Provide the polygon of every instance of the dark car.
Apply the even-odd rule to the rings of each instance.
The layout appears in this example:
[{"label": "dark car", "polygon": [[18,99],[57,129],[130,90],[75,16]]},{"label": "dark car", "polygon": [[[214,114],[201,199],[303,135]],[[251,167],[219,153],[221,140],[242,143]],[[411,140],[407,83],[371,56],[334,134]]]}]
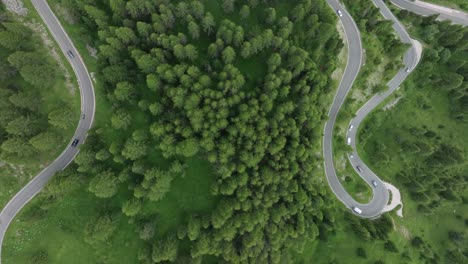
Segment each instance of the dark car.
[{"label": "dark car", "polygon": [[79,143],[79,139],[74,139],[71,145],[72,147],[76,147],[78,144]]},{"label": "dark car", "polygon": [[359,171],[357,172],[362,172],[362,170],[360,166],[356,166],[356,169]]},{"label": "dark car", "polygon": [[69,50],[67,53],[70,58],[74,58],[74,53],[73,55],[72,51]]}]

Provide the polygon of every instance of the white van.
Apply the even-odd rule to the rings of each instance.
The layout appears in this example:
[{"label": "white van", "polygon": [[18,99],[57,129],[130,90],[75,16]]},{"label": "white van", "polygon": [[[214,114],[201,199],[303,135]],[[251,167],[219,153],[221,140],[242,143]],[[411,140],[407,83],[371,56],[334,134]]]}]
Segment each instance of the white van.
[{"label": "white van", "polygon": [[352,210],[357,213],[360,214],[362,214],[362,210],[357,207],[352,207]]},{"label": "white van", "polygon": [[351,145],[351,139],[349,136],[347,139],[347,145]]}]

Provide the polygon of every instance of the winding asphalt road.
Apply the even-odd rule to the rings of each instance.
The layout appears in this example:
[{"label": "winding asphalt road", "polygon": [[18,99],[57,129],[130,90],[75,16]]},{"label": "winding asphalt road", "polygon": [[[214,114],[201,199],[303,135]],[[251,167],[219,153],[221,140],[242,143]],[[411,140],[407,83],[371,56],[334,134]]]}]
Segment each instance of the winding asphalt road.
[{"label": "winding asphalt road", "polygon": [[[79,151],[78,147],[84,142],[88,131],[91,127],[93,122],[95,110],[95,97],[92,82],[85,65],[77,50],[64,30],[56,17],[45,0],[31,0],[34,6],[68,60],[72,67],[76,75],[78,81],[81,98],[81,112],[85,115],[80,117],[78,125],[68,147],[62,152],[60,156],[41,172],[12,198],[0,213],[0,258],[1,256],[1,248],[6,231],[10,223],[18,213],[45,185],[56,172],[62,170],[70,164]],[[75,138],[79,140],[78,146],[73,147],[71,144]],[[73,54],[73,57],[67,54],[70,50]]]},{"label": "winding asphalt road", "polygon": [[[351,138],[354,155],[350,162],[355,166],[359,165],[363,167],[363,172],[359,174],[368,184],[372,180],[377,180],[380,184],[374,190],[373,200],[368,204],[359,204],[346,192],[338,179],[333,164],[332,141],[332,133],[338,112],[360,69],[362,60],[362,47],[358,28],[352,18],[344,9],[337,0],[326,0],[332,9],[342,11],[343,15],[340,19],[343,25],[348,44],[348,62],[336,96],[329,113],[329,119],[324,128],[324,145],[325,166],[327,179],[333,191],[347,207],[358,206],[363,210],[361,217],[369,218],[378,216],[388,201],[388,192],[376,175],[363,163],[355,150],[355,141],[357,128],[367,114],[371,111],[396,89],[409,73],[405,69],[401,69],[393,79],[388,83],[389,89],[384,93],[376,95],[365,104],[358,112],[352,123],[355,127],[346,135]],[[76,139],[80,140],[78,145],[83,143],[93,122],[95,109],[95,100],[93,86],[90,76],[77,50],[53,13],[45,0],[32,0],[33,5],[47,26],[70,63],[78,79],[81,98],[81,108],[84,118],[80,118],[77,128],[69,146],[63,151],[59,157],[40,173],[11,199],[0,213],[0,257],[1,255],[1,247],[8,226],[17,214],[45,185],[56,172],[63,169],[72,162],[79,151],[78,147],[72,147],[71,142]],[[391,0],[400,7],[424,15],[440,13],[440,19],[449,19],[453,22],[464,25],[468,25],[468,16],[462,12],[451,11],[444,8],[417,1],[413,3],[405,0]],[[373,0],[387,19],[394,21],[394,28],[403,42],[413,44],[404,57],[404,64],[413,70],[419,60],[419,55],[414,43],[401,25],[381,0]],[[69,51],[73,53],[73,58],[66,55]]]},{"label": "winding asphalt road", "polygon": [[[364,118],[384,100],[395,91],[417,65],[421,57],[421,44],[412,39],[398,20],[392,13],[382,0],[372,0],[379,9],[384,18],[393,22],[393,28],[402,42],[411,45],[405,54],[403,60],[404,65],[387,85],[388,89],[384,92],[376,94],[362,107],[358,111],[349,126],[346,137],[346,141],[350,141],[352,152],[348,154],[348,158],[354,169],[360,176],[373,190],[373,196],[370,202],[366,204],[358,203],[349,195],[341,184],[334,168],[332,145],[333,135],[333,130],[339,110],[360,69],[362,60],[362,46],[358,28],[350,15],[337,0],[327,0],[328,5],[336,11],[340,10],[342,14],[339,18],[343,26],[348,46],[348,62],[329,113],[329,119],[325,125],[323,141],[325,173],[330,187],[339,200],[347,207],[351,209],[356,206],[363,212],[359,213],[350,210],[355,214],[363,218],[374,218],[382,214],[389,201],[389,192],[383,181],[378,178],[376,174],[369,169],[359,156],[356,150],[356,137],[358,129]],[[418,1],[414,3],[406,0],[390,0],[401,7],[422,15],[435,14],[440,14],[440,19],[449,19],[454,23],[463,24],[468,23],[468,18],[465,13],[457,11],[448,12],[446,8],[433,5]],[[377,182],[377,187],[372,186],[372,181]],[[361,171],[356,170],[359,165]]]}]

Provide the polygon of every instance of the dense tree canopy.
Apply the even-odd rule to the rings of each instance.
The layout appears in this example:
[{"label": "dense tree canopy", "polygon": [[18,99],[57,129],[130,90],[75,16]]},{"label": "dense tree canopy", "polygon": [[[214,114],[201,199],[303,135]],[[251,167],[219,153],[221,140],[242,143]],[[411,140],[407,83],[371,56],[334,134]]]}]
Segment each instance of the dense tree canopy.
[{"label": "dense tree canopy", "polygon": [[36,45],[41,40],[29,28],[18,22],[9,21],[8,16],[3,13],[0,25],[0,140],[0,157],[4,162],[20,164],[34,156],[34,160],[40,161],[41,154],[47,153],[62,143],[67,129],[71,128],[73,119],[73,112],[70,108],[68,102],[62,102],[69,98],[56,98],[50,95],[46,98],[42,92],[51,94],[51,86],[56,84],[56,73],[53,67],[55,62],[50,60],[42,45]]},{"label": "dense tree canopy", "polygon": [[[177,235],[157,236],[150,250],[142,250],[139,258],[151,264],[187,258],[200,261],[209,254],[230,262],[253,261],[277,263],[287,254],[289,248],[300,249],[307,239],[316,239],[321,224],[333,222],[333,217],[323,212],[325,186],[314,179],[313,170],[320,161],[314,153],[319,147],[322,124],[326,117],[324,99],[330,89],[330,76],[335,67],[334,57],[343,45],[335,31],[335,16],[325,3],[308,0],[287,2],[279,7],[279,0],[270,3],[255,1],[220,1],[220,9],[205,1],[146,1],[142,0],[98,2],[83,0],[71,3],[98,37],[100,76],[113,111],[110,121],[113,132],[126,140],[114,141],[99,137],[100,132],[91,135],[76,160],[80,171],[94,175],[88,189],[100,197],[112,197],[123,181],[134,194],[122,206],[122,213],[137,219],[143,215],[144,203],[165,200],[176,178],[184,176],[184,159],[199,157],[208,160],[216,174],[207,176],[216,178],[211,190],[220,199],[213,212],[193,216]],[[179,249],[179,244],[187,235],[190,242],[190,252]],[[158,166],[153,159],[159,155],[170,163],[170,167]],[[152,236],[151,228],[145,226],[141,231],[145,240]],[[259,14],[258,21],[250,13]]]}]

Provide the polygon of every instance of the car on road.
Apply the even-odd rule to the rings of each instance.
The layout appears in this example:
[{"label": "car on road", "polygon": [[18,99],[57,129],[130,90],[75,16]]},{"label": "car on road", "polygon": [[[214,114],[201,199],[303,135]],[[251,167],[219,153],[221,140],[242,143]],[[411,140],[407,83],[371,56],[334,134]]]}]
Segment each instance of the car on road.
[{"label": "car on road", "polygon": [[362,172],[362,170],[360,166],[356,166],[356,169],[359,171],[357,172]]},{"label": "car on road", "polygon": [[80,140],[75,138],[72,143],[71,145],[72,147],[76,147],[78,145],[79,141]]},{"label": "car on road", "polygon": [[342,17],[343,15],[341,11],[342,10],[337,10],[337,15],[338,13],[339,17]]},{"label": "car on road", "polygon": [[350,132],[352,130],[354,126],[351,124],[348,129]]},{"label": "car on road", "polygon": [[353,206],[352,209],[353,211],[359,214],[362,214],[362,210],[360,208]]},{"label": "car on road", "polygon": [[352,159],[355,157],[353,156],[355,155],[351,154],[348,156]]},{"label": "car on road", "polygon": [[406,68],[405,72],[406,71],[408,74],[410,72],[410,68]]},{"label": "car on road", "polygon": [[372,185],[375,187],[379,186],[378,185],[378,183],[374,180],[372,180]]},{"label": "car on road", "polygon": [[83,112],[81,115],[81,119],[85,119],[85,114]]},{"label": "car on road", "polygon": [[347,145],[350,145],[351,143],[351,139],[349,136],[347,139]]},{"label": "car on road", "polygon": [[67,51],[67,55],[72,59],[74,58],[74,53],[73,55],[72,51],[68,50],[70,51]]}]

